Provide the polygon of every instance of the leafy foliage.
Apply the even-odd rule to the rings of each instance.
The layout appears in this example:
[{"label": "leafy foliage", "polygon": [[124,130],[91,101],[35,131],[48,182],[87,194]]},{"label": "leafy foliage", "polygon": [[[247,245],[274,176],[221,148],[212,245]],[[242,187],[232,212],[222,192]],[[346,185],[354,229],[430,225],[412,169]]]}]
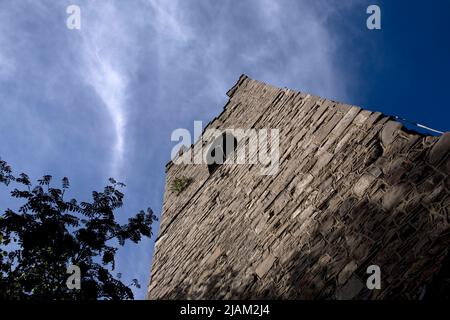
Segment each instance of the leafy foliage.
[{"label": "leafy foliage", "polygon": [[[25,202],[16,212],[8,208],[0,218],[0,298],[5,299],[133,299],[133,294],[130,286],[141,287],[135,278],[129,286],[121,282],[120,275],[114,277],[111,273],[115,267],[115,255],[118,249],[117,245],[123,246],[128,239],[137,244],[143,236],[152,237],[151,225],[157,218],[149,208],[128,219],[128,223],[121,225],[115,221],[114,211],[122,207],[124,195],[121,191],[126,185],[111,179],[102,192],[92,191],[92,201],[78,203],[76,199],[65,200],[65,194],[70,186],[68,178],[62,178],[62,189],[52,187],[52,176],[47,175],[37,181],[37,185],[33,185],[27,175],[23,173],[17,177],[13,176],[10,166],[0,159],[0,183],[9,186],[13,181],[19,186],[10,192],[11,196]],[[70,265],[77,265],[81,270],[81,290],[70,290],[66,285],[67,278],[71,275],[65,272]]]},{"label": "leafy foliage", "polygon": [[175,178],[172,183],[172,191],[178,194],[180,194],[192,181],[192,179],[186,177],[182,177],[180,178]]}]

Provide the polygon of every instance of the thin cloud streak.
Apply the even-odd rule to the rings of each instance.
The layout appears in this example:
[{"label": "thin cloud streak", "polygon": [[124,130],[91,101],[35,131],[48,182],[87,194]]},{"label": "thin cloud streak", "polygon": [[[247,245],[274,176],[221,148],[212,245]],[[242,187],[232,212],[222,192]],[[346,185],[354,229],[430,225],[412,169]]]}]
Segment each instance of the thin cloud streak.
[{"label": "thin cloud streak", "polygon": [[84,81],[92,87],[102,102],[111,119],[115,133],[115,142],[112,148],[111,175],[119,177],[124,159],[126,132],[126,106],[129,77],[126,71],[129,64],[129,59],[125,51],[129,42],[129,38],[132,34],[127,33],[124,19],[120,15],[119,10],[110,2],[96,4],[82,5],[83,21],[81,33],[81,43],[82,65],[80,74]]},{"label": "thin cloud streak", "polygon": [[85,75],[84,80],[93,87],[98,96],[100,97],[112,120],[115,131],[116,141],[113,150],[113,159],[111,165],[111,174],[115,176],[118,174],[123,161],[125,132],[125,124],[126,120],[124,110],[124,100],[126,85],[126,79],[121,73],[117,71],[107,59],[99,57],[98,48],[94,44],[89,44],[86,39],[84,51],[85,59]]}]

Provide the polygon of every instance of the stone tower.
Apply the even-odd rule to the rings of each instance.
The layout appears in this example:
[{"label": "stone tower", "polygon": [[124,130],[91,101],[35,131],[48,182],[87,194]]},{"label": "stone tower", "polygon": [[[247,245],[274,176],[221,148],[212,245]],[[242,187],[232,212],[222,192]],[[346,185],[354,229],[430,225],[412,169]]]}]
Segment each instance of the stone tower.
[{"label": "stone tower", "polygon": [[[167,164],[166,188],[159,236],[156,243],[148,295],[150,299],[188,298],[193,299],[265,298],[304,299],[388,299],[397,298],[416,299],[448,295],[450,224],[450,133],[435,137],[409,131],[389,116],[287,89],[280,89],[242,76],[228,92],[229,100],[221,114],[208,124],[207,129],[227,130],[231,128],[255,129],[274,128],[279,129],[279,167],[269,174],[261,174],[260,163],[225,163],[211,170],[207,164]],[[368,266],[379,266],[381,283],[380,289],[367,288]],[[199,140],[179,157],[189,152],[206,148],[211,141],[207,138]],[[237,139],[237,147],[229,158],[233,158],[241,148],[248,148],[251,139]]]}]

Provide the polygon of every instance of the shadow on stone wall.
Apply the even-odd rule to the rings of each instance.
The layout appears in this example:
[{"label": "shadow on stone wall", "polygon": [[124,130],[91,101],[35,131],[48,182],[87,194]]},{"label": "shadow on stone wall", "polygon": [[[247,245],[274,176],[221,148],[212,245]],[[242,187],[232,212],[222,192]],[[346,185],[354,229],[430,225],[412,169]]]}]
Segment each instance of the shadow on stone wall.
[{"label": "shadow on stone wall", "polygon": [[[450,287],[450,243],[448,201],[448,186],[449,178],[444,165],[444,155],[441,166],[428,166],[426,159],[428,153],[426,149],[415,155],[414,163],[398,158],[388,161],[381,165],[382,170],[369,188],[370,194],[364,194],[362,198],[350,197],[344,200],[337,210],[331,211],[327,202],[323,204],[309,233],[309,243],[294,254],[289,260],[279,267],[279,272],[285,272],[288,279],[287,283],[280,283],[281,286],[289,286],[290,290],[283,293],[285,298],[305,299],[448,299]],[[381,290],[369,290],[366,285],[368,265],[378,265],[381,270]]]},{"label": "shadow on stone wall", "polygon": [[[310,235],[310,243],[295,253],[283,264],[276,262],[266,278],[260,279],[253,273],[243,275],[243,271],[235,270],[229,265],[220,272],[211,269],[211,275],[197,285],[181,284],[174,292],[170,292],[165,298],[172,299],[335,299],[444,299],[449,297],[449,281],[450,259],[447,253],[448,235],[444,234],[437,235],[433,233],[433,226],[428,217],[428,212],[418,210],[410,212],[416,220],[407,225],[402,223],[404,213],[392,210],[388,212],[382,210],[379,203],[349,198],[340,206],[340,210],[331,214],[323,212]],[[368,266],[374,264],[381,267],[382,290],[368,290],[365,284],[368,276],[366,272]],[[340,225],[336,224],[330,229],[328,219],[339,219],[347,223]],[[434,279],[427,287],[423,285],[429,283]]]},{"label": "shadow on stone wall", "polygon": [[[286,259],[287,252],[278,253],[277,258],[270,271],[261,279],[251,270],[236,270],[228,264],[225,256],[219,265],[211,266],[204,278],[193,284],[183,282],[173,291],[166,294],[164,299],[427,299],[431,300],[449,298],[450,262],[449,248],[448,213],[445,204],[449,195],[444,182],[447,176],[436,172],[425,164],[413,166],[403,162],[389,163],[381,178],[375,180],[372,195],[379,191],[379,197],[365,195],[361,198],[351,197],[345,199],[334,212],[328,209],[328,203],[323,203],[311,222],[307,243]],[[370,290],[366,288],[367,266],[375,264],[381,268],[381,290]]]},{"label": "shadow on stone wall", "polygon": [[[417,211],[415,227],[401,223],[403,213],[394,211],[383,212],[378,203],[363,200],[355,204],[356,199],[351,198],[343,202],[342,208],[352,207],[351,209],[337,212],[319,221],[311,235],[310,250],[298,251],[281,269],[291,269],[287,274],[291,288],[288,297],[295,299],[421,299],[434,285],[426,287],[435,273],[441,267],[443,258],[447,255],[448,238],[444,241],[445,233],[438,236],[427,234],[434,229],[427,221],[428,213],[423,211]],[[366,268],[371,265],[378,265],[381,270],[381,290],[367,290],[366,282],[369,275]],[[327,225],[327,219],[333,219],[338,216],[347,221],[345,225],[335,226],[331,230],[323,227]],[[423,247],[419,247],[421,239],[431,238]],[[441,280],[435,284],[443,284]],[[441,269],[449,268],[444,265]]]},{"label": "shadow on stone wall", "polygon": [[450,253],[447,253],[446,257],[440,270],[433,278],[433,280],[429,286],[427,291],[424,297],[424,300],[431,300],[429,301],[438,300],[450,300]]},{"label": "shadow on stone wall", "polygon": [[[329,214],[322,212],[322,218],[318,220],[310,237],[310,243],[282,264],[277,260],[267,277],[260,280],[254,272],[243,276],[243,270],[235,270],[230,266],[211,270],[210,274],[197,284],[181,283],[175,291],[167,293],[164,299],[334,299],[426,299],[448,298],[449,287],[449,257],[447,253],[448,235],[427,234],[433,229],[429,222],[427,212],[417,210],[415,228],[401,223],[402,213],[394,211],[383,212],[379,204],[365,200],[361,201],[355,198],[348,198],[342,205],[339,211]],[[368,290],[365,284],[368,276],[366,272],[368,266],[374,264],[381,267],[382,290]],[[327,230],[327,219],[341,219],[347,223]],[[431,238],[424,246],[419,247],[422,238]],[[430,282],[434,274],[433,282],[427,287],[423,285]]]}]

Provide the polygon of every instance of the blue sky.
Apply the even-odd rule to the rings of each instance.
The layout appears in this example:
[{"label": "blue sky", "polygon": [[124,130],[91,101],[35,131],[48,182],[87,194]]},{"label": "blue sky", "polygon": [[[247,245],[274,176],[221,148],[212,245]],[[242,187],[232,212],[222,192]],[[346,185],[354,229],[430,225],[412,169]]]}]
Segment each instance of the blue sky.
[{"label": "blue sky", "polygon": [[[415,1],[234,0],[208,1],[193,0],[77,1],[0,0],[0,156],[19,172],[24,171],[37,178],[44,174],[70,177],[73,197],[88,199],[92,190],[102,188],[110,175],[126,183],[126,205],[120,213],[121,221],[149,205],[159,216],[164,188],[164,169],[174,143],[170,141],[171,132],[178,127],[193,130],[193,120],[202,120],[204,125],[221,111],[227,100],[225,93],[243,73],[276,86],[287,87],[417,121],[442,131],[450,130],[450,110],[447,97],[450,81],[450,1],[440,0],[431,2]],[[126,281],[137,277],[143,286],[135,291],[136,299],[144,297],[149,276],[154,239],[127,246],[119,252],[117,269]],[[366,28],[366,7],[372,4],[381,6],[382,29],[371,31]],[[81,7],[81,30],[66,29],[66,7],[72,3]],[[2,211],[11,204],[4,190],[0,192],[0,207]]]}]

